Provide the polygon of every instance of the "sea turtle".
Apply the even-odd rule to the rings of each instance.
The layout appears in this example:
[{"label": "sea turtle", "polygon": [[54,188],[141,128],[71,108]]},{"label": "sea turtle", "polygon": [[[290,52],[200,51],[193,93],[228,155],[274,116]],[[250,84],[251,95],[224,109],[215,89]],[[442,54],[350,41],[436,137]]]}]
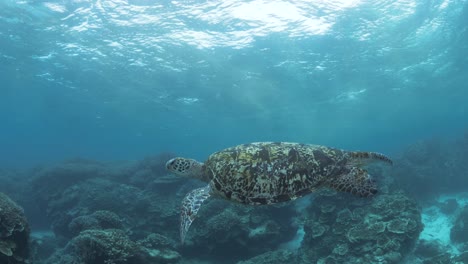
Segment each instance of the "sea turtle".
[{"label": "sea turtle", "polygon": [[377,161],[393,164],[389,158],[380,153],[347,151],[318,145],[282,142],[255,142],[257,143],[244,144],[225,149],[210,155],[206,162],[202,163],[195,160],[178,157],[169,160],[166,164],[167,170],[178,175],[196,178],[209,183],[207,186],[193,190],[185,196],[182,204],[180,233],[182,244],[188,230],[203,202],[211,196],[218,197],[243,204],[254,205],[272,204],[296,199],[312,192],[321,187],[326,187],[341,191],[348,192],[361,197],[371,196],[377,192],[376,185],[364,167],[372,162]]}]

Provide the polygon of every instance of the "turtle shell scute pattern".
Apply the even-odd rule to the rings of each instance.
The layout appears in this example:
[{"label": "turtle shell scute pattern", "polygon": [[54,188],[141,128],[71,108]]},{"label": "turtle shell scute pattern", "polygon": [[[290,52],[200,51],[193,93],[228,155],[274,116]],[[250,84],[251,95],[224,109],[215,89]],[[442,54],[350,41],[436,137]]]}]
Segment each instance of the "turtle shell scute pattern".
[{"label": "turtle shell scute pattern", "polygon": [[204,170],[211,180],[211,185],[213,192],[227,199],[247,204],[269,204],[291,200],[301,197],[313,191],[324,184],[326,179],[334,175],[340,175],[344,173],[347,155],[342,150],[316,145],[310,145],[295,143],[285,143],[261,142],[236,146],[212,154],[205,163]]}]

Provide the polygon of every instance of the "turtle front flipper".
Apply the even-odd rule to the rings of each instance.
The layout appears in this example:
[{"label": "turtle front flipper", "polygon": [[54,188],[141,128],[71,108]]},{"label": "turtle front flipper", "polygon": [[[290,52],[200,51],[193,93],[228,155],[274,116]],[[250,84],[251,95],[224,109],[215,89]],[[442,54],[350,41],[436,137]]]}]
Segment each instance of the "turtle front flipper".
[{"label": "turtle front flipper", "polygon": [[354,195],[362,197],[368,197],[373,195],[377,193],[377,188],[375,182],[371,178],[367,171],[360,168],[355,167],[351,168],[350,172],[333,178],[328,182],[328,186],[335,190],[344,192],[348,192]]},{"label": "turtle front flipper", "polygon": [[209,184],[207,186],[200,188],[194,190],[187,194],[184,199],[182,203],[181,213],[180,234],[181,242],[184,243],[185,237],[188,231],[190,226],[194,220],[203,202],[210,197],[211,188]]}]

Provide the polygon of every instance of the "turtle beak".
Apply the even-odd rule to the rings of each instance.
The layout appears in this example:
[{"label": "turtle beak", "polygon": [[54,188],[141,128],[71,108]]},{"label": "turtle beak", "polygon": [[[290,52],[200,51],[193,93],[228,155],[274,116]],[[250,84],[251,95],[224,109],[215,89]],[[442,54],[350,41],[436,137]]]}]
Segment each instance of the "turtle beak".
[{"label": "turtle beak", "polygon": [[173,163],[174,165],[175,159],[173,158],[166,162],[166,166],[165,164],[167,170],[171,170],[172,168]]}]

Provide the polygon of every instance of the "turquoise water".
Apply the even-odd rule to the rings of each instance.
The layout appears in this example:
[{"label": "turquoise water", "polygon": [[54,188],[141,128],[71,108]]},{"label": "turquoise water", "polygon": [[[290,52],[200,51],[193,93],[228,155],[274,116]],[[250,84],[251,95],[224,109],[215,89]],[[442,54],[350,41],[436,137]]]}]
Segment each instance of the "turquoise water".
[{"label": "turquoise water", "polygon": [[468,3],[464,0],[387,0],[365,1],[353,0],[287,1],[175,1],[125,0],[23,1],[1,0],[0,8],[0,167],[18,167],[55,162],[72,157],[82,157],[101,160],[139,159],[149,154],[167,151],[204,160],[208,154],[225,147],[252,141],[289,141],[320,144],[349,149],[358,149],[392,153],[418,139],[459,134],[467,127],[468,69]]},{"label": "turquoise water", "polygon": [[[65,263],[66,258],[88,253],[87,248],[69,251],[81,241],[118,236],[107,229],[126,230],[128,236],[114,239],[127,245],[152,237],[168,243],[181,263],[258,263],[263,258],[283,263],[325,263],[326,259],[354,263],[464,263],[468,261],[468,231],[463,224],[468,220],[468,132],[468,0],[313,0],[309,1],[245,0],[204,1],[200,0],[0,0],[0,194],[4,192],[22,207],[31,227],[31,261],[38,264]],[[361,199],[344,193],[333,194],[322,190],[293,202],[266,208],[233,205],[220,199],[208,200],[190,230],[188,244],[179,244],[180,203],[186,193],[205,184],[169,175],[165,167],[166,161],[175,154],[204,161],[209,154],[227,147],[255,141],[288,141],[323,145],[345,149],[382,152],[394,160],[393,168],[370,167],[370,173],[377,182],[379,193],[375,198]],[[125,224],[106,227],[98,218],[104,215]],[[297,255],[281,258],[278,249],[293,249]],[[152,254],[168,245],[144,245]],[[104,263],[97,250],[94,259],[85,263]],[[20,248],[1,241],[11,238],[0,237],[2,247]],[[0,263],[14,259],[0,253]],[[9,212],[2,203],[0,212]],[[112,246],[101,250],[113,252]]]}]

